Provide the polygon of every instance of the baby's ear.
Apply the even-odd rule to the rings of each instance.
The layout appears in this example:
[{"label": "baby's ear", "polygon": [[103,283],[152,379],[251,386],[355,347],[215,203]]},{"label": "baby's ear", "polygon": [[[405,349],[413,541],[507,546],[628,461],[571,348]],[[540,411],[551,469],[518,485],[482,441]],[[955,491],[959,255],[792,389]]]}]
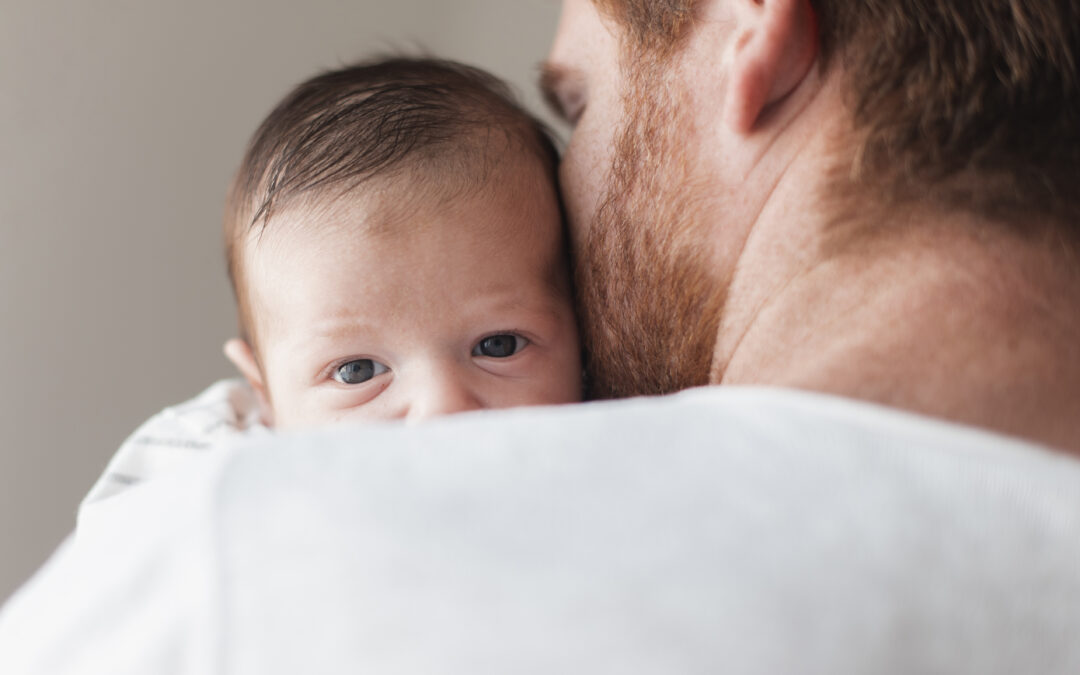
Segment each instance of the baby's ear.
[{"label": "baby's ear", "polygon": [[269,427],[273,427],[273,414],[262,373],[251,347],[246,341],[238,338],[233,338],[226,342],[223,349],[225,355],[240,372],[250,385],[255,393],[261,419]]}]

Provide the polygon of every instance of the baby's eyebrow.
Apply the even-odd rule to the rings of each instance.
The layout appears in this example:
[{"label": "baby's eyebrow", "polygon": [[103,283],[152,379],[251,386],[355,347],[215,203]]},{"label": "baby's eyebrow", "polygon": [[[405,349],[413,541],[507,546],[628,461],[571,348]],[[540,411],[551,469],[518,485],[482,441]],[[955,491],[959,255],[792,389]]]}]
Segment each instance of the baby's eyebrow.
[{"label": "baby's eyebrow", "polygon": [[355,337],[359,335],[370,335],[376,330],[372,324],[347,318],[336,319],[336,318],[313,325],[309,339],[324,341],[336,341]]},{"label": "baby's eyebrow", "polygon": [[569,123],[569,118],[560,99],[559,92],[565,85],[566,80],[573,76],[572,72],[564,66],[548,61],[541,63],[538,85],[543,98],[549,109],[563,121]]}]

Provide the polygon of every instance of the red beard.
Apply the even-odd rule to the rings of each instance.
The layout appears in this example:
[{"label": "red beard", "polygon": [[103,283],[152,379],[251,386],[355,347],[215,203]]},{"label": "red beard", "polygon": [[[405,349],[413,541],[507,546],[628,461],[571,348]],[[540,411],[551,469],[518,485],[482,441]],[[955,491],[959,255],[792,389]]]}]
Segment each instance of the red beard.
[{"label": "red beard", "polygon": [[708,383],[723,301],[723,286],[712,274],[707,233],[692,178],[690,154],[685,146],[691,136],[679,119],[680,97],[663,84],[663,65],[639,62],[633,67],[625,125],[617,134],[611,174],[593,222],[587,227],[575,260],[575,277],[586,357],[587,383],[590,399],[665,394]]}]

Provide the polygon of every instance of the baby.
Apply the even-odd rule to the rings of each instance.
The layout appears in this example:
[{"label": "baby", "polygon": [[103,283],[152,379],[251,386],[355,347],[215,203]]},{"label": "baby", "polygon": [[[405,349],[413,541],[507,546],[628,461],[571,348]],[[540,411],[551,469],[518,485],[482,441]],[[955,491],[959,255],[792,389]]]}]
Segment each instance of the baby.
[{"label": "baby", "polygon": [[225,219],[227,258],[239,313],[241,336],[226,343],[224,352],[253,388],[263,423],[280,429],[349,420],[414,419],[476,409],[573,402],[581,399],[581,366],[560,207],[555,184],[557,153],[542,126],[513,101],[504,85],[483,71],[445,61],[397,58],[335,70],[302,83],[276,107],[255,133],[230,190]]},{"label": "baby", "polygon": [[330,72],[303,83],[283,100],[256,131],[230,190],[225,219],[227,259],[238,306],[241,336],[226,343],[225,353],[250,383],[250,389],[230,380],[217,383],[195,398],[156,414],[126,440],[80,506],[80,524],[103,501],[176,469],[239,434],[266,434],[265,426],[292,428],[346,420],[415,419],[468,410],[579,401],[582,391],[580,352],[573,310],[561,211],[555,184],[557,153],[542,126],[514,103],[503,84],[483,71],[445,61],[401,58],[369,63]]}]

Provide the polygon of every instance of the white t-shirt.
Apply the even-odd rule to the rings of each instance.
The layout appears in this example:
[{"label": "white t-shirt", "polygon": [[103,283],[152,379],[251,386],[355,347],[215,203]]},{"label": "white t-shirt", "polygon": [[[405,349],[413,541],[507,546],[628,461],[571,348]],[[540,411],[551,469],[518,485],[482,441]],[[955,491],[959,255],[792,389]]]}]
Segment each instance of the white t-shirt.
[{"label": "white t-shirt", "polygon": [[0,614],[0,672],[5,675],[128,674],[461,673],[617,673],[624,675],[703,673],[1079,673],[1080,654],[1080,461],[984,432],[837,398],[782,390],[711,387],[660,399],[458,415],[413,428],[379,424],[274,435],[221,445],[185,466],[102,499],[82,513],[78,531]]},{"label": "white t-shirt", "polygon": [[243,379],[235,378],[218,381],[194,398],[163,410],[146,421],[128,437],[113,456],[102,474],[80,504],[79,521],[102,501],[126,491],[135,485],[158,479],[176,472],[181,467],[228,444],[266,436],[271,432],[261,422],[254,393]]}]

